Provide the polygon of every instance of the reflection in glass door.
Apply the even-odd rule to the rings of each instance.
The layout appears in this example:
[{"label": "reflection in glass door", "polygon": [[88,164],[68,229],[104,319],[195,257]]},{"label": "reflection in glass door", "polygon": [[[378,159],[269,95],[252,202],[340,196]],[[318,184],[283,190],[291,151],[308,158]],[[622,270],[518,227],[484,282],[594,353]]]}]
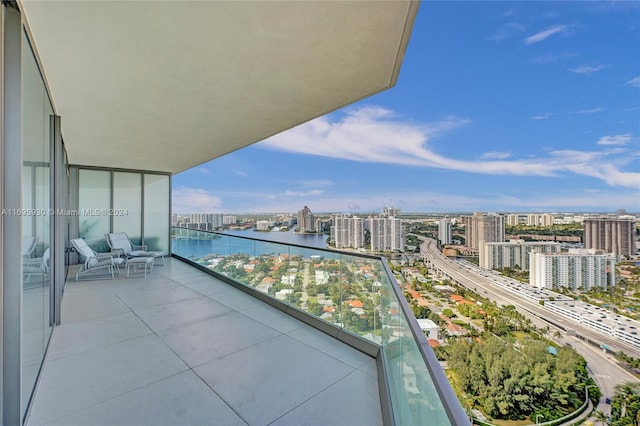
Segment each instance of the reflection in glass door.
[{"label": "reflection in glass door", "polygon": [[53,256],[51,214],[51,160],[52,156],[50,128],[50,117],[53,111],[45,86],[26,35],[23,32],[22,55],[22,154],[23,159],[22,182],[22,293],[22,383],[21,408],[23,417],[30,399],[42,364],[52,328],[50,314],[52,281],[51,260]]}]

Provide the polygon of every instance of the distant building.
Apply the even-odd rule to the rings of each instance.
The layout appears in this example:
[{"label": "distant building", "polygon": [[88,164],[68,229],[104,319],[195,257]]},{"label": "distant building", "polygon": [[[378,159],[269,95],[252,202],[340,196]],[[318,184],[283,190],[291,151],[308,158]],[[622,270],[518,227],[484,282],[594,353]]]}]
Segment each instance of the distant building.
[{"label": "distant building", "polygon": [[438,340],[440,339],[439,332],[439,326],[429,319],[416,319],[420,327],[427,336],[428,339]]},{"label": "distant building", "polygon": [[321,270],[315,270],[315,284],[318,285],[323,285],[328,284],[329,280],[329,274],[327,271]]},{"label": "distant building", "polygon": [[507,242],[481,242],[479,250],[479,266],[489,269],[494,269],[513,268],[517,266],[524,270],[529,270],[529,254],[534,251],[544,253],[559,253],[561,250],[561,244],[556,242],[526,242],[523,240],[511,240]]},{"label": "distant building", "polygon": [[635,255],[636,251],[636,232],[637,220],[634,216],[627,215],[614,218],[593,218],[585,219],[583,227],[584,231],[583,240],[585,248],[590,248],[602,250],[608,253],[629,258]]},{"label": "distant building", "polygon": [[334,243],[335,247],[339,249],[344,248],[355,248],[353,249],[363,248],[365,243],[364,238],[364,219],[359,217],[343,214],[333,215],[333,225],[330,229],[330,238]]},{"label": "distant building", "polygon": [[315,233],[316,229],[315,218],[308,206],[304,206],[304,208],[298,211],[297,231],[301,233]]},{"label": "distant building", "polygon": [[450,218],[442,218],[438,223],[438,238],[441,244],[452,244],[452,224]]},{"label": "distant building", "polygon": [[387,217],[399,217],[401,212],[401,209],[396,209],[393,207],[384,207],[383,210],[382,216]]},{"label": "distant building", "polygon": [[527,225],[532,226],[552,226],[554,222],[554,216],[551,214],[527,214]]},{"label": "distant building", "polygon": [[316,232],[321,233],[322,233],[326,230],[329,225],[330,227],[330,222],[328,219],[324,218],[316,218],[315,222],[315,226]]},{"label": "distant building", "polygon": [[226,215],[222,217],[223,223],[223,225],[233,225],[237,223],[237,219],[236,216],[232,215]]},{"label": "distant building", "polygon": [[506,225],[515,226],[519,224],[519,220],[520,216],[519,214],[508,214],[506,217]]},{"label": "distant building", "polygon": [[572,249],[567,253],[548,253],[530,252],[530,286],[549,289],[565,288],[581,290],[589,290],[593,288],[605,289],[615,284],[615,259],[612,255],[604,253],[600,250],[588,249]]},{"label": "distant building", "polygon": [[283,289],[275,293],[275,297],[280,300],[285,301],[290,299],[293,293],[293,289]]},{"label": "distant building", "polygon": [[465,226],[465,232],[466,246],[471,249],[478,251],[481,241],[490,242],[505,242],[505,219],[503,215],[495,214],[489,214],[475,213],[470,216],[462,216],[461,219]]},{"label": "distant building", "polygon": [[267,231],[271,230],[274,225],[274,221],[266,220],[257,220],[255,224],[255,229],[259,231]]},{"label": "distant building", "polygon": [[401,219],[397,217],[388,215],[392,213],[397,214],[400,210],[385,207],[384,214],[374,217],[367,218],[371,238],[370,245],[371,251],[383,252],[398,251],[404,251],[405,242]]},{"label": "distant building", "polygon": [[172,225],[193,229],[209,231],[222,227],[222,214],[206,213],[192,213],[188,214],[172,214]]}]

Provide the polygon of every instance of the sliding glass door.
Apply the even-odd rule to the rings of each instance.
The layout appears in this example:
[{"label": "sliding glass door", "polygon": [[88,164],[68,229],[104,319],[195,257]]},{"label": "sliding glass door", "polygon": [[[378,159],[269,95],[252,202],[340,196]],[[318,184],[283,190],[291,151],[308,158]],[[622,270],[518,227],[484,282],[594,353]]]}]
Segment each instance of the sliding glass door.
[{"label": "sliding glass door", "polygon": [[22,243],[20,249],[22,253],[22,352],[21,363],[22,375],[21,410],[24,415],[35,386],[53,326],[52,311],[52,296],[53,278],[51,261],[55,245],[52,242],[52,152],[52,129],[50,123],[53,110],[48,94],[26,34],[23,33],[22,48],[22,207],[17,214],[22,215]]}]

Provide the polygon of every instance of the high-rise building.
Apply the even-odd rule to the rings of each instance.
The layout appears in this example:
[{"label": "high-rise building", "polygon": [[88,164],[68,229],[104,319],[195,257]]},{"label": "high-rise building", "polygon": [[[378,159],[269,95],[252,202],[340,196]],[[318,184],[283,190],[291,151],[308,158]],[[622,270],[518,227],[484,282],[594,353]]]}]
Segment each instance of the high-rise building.
[{"label": "high-rise building", "polygon": [[388,217],[387,220],[388,232],[386,232],[387,239],[386,241],[387,251],[404,251],[404,235],[401,218],[396,217]]},{"label": "high-rise building", "polygon": [[360,217],[353,217],[351,221],[350,220],[351,225],[349,228],[348,237],[349,241],[351,241],[353,248],[363,248],[365,244],[364,227],[364,219]]},{"label": "high-rise building", "polygon": [[371,251],[384,251],[385,243],[385,219],[380,217],[370,217],[368,219],[370,234],[370,247]]},{"label": "high-rise building", "polygon": [[553,214],[543,214],[540,222],[540,226],[544,226],[546,227],[551,226],[554,224],[555,220],[555,218]]},{"label": "high-rise building", "polygon": [[551,214],[527,214],[527,225],[532,226],[549,226],[553,225],[554,221],[554,216]]},{"label": "high-rise building", "polygon": [[304,206],[304,208],[298,212],[297,232],[304,233],[312,233],[316,232],[316,227],[315,218],[308,206]]},{"label": "high-rise building", "polygon": [[442,218],[438,223],[438,238],[441,244],[452,244],[452,224],[450,218]]},{"label": "high-rise building", "polygon": [[223,215],[220,213],[213,213],[211,219],[211,228],[215,230],[216,229],[221,228],[223,225]]},{"label": "high-rise building", "polygon": [[628,258],[635,255],[636,251],[636,227],[637,220],[635,216],[626,215],[615,218],[589,218],[584,220],[584,233],[583,237],[584,247],[602,250],[606,252],[619,256],[624,256]]},{"label": "high-rise building", "polygon": [[557,242],[526,242],[523,240],[511,240],[507,242],[481,242],[479,250],[479,266],[489,269],[498,269],[519,267],[524,270],[529,270],[529,254],[534,251],[545,253],[559,253],[561,250],[561,244]]},{"label": "high-rise building", "polygon": [[600,250],[588,249],[572,249],[567,253],[548,253],[530,252],[530,284],[535,287],[551,289],[564,288],[583,290],[598,288],[605,289],[615,284],[615,257]]},{"label": "high-rise building", "polygon": [[389,206],[383,208],[382,216],[389,217],[399,217],[400,213],[401,213],[401,209],[397,209],[391,206]]},{"label": "high-rise building", "polygon": [[233,225],[237,223],[237,217],[234,215],[224,215],[222,218],[223,225]]},{"label": "high-rise building", "polygon": [[474,213],[472,216],[462,216],[461,219],[465,226],[465,231],[466,247],[478,251],[481,241],[490,242],[504,242],[505,238],[505,221],[503,215],[495,214]]},{"label": "high-rise building", "polygon": [[[404,251],[404,234],[401,219],[393,216],[388,216],[384,214],[368,218],[370,234],[370,247],[371,251],[381,252],[396,251]],[[387,214],[391,212],[400,212],[390,207],[389,209],[384,209]]]},{"label": "high-rise building", "polygon": [[201,230],[214,230],[223,226],[223,215],[218,213],[213,213],[209,214],[203,213],[175,214],[172,214],[172,226],[176,226]]},{"label": "high-rise building", "polygon": [[519,214],[508,214],[506,217],[506,225],[515,226],[519,224],[519,220],[520,216]]},{"label": "high-rise building", "polygon": [[339,249],[346,248],[353,248],[355,249],[364,247],[364,219],[359,217],[343,214],[333,216],[333,226],[331,226],[331,234],[330,238],[334,243],[335,247]]},{"label": "high-rise building", "polygon": [[316,218],[315,222],[315,226],[316,232],[321,233],[323,233],[327,228],[328,225],[329,227],[330,219],[329,221],[326,217],[324,218]]}]

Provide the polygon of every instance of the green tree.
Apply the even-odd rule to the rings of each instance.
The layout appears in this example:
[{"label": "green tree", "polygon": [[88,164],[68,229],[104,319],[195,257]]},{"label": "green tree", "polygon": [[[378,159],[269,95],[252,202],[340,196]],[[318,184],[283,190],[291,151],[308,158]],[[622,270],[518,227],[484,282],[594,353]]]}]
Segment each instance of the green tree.
[{"label": "green tree", "polygon": [[603,412],[599,410],[595,410],[593,414],[593,415],[598,423],[599,422],[601,426],[604,426],[606,423],[607,419],[607,415]]},{"label": "green tree", "polygon": [[452,318],[456,316],[455,312],[449,308],[447,308],[442,311],[442,315],[443,315],[449,318]]},{"label": "green tree", "polygon": [[634,382],[627,382],[616,385],[614,395],[611,400],[612,410],[611,408],[612,426],[635,425],[635,421],[640,411],[640,383]]}]

